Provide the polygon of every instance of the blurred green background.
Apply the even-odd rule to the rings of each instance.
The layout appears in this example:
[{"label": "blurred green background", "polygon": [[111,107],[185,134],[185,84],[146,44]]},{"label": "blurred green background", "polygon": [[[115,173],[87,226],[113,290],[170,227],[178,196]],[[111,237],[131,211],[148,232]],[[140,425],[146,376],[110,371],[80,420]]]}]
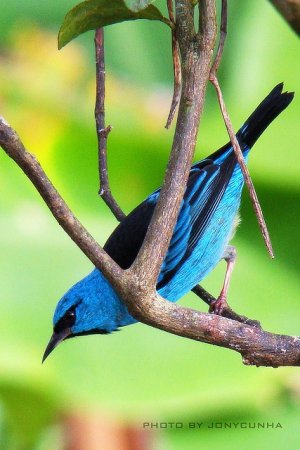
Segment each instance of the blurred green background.
[{"label": "blurred green background", "polygon": [[[231,449],[266,448],[300,449],[300,381],[298,368],[269,369],[243,366],[240,356],[230,351],[183,339],[140,324],[132,326],[110,336],[92,336],[71,340],[60,346],[42,367],[41,358],[51,332],[52,314],[57,301],[68,288],[92,268],[91,264],[56,223],[34,189],[14,163],[0,150],[0,256],[1,260],[0,283],[1,294],[0,313],[0,448],[6,450],[32,449],[37,450],[66,449],[65,418],[76,413],[86,418],[89,414],[141,430],[143,422],[149,421],[279,423],[281,428],[239,429],[161,430],[154,435],[154,449],[192,450],[196,448]],[[18,131],[27,147],[36,154],[48,174],[74,211],[101,244],[117,224],[98,195],[96,136],[93,116],[94,100],[94,52],[92,31],[77,39],[61,51],[57,51],[56,36],[64,15],[75,2],[68,0],[62,2],[9,0],[0,4],[1,41],[0,46],[0,112]],[[238,250],[238,259],[230,291],[230,303],[236,311],[260,320],[265,329],[276,333],[299,334],[300,293],[299,274],[300,175],[299,126],[300,95],[296,95],[295,100],[260,139],[251,155],[250,167],[271,233],[276,259],[271,262],[265,249],[246,192],[243,199],[241,225],[234,242]],[[107,122],[115,127],[109,138],[109,168],[113,193],[127,213],[161,183],[173,133],[164,129],[171,97],[172,74],[169,30],[162,24],[142,21],[111,26],[106,33],[107,85]],[[288,90],[300,91],[299,40],[268,2],[257,0],[230,0],[229,5],[229,33],[220,73],[221,82],[233,123],[238,128],[266,94],[279,82],[284,81]],[[213,90],[209,87],[195,159],[200,159],[223,144],[227,138]],[[217,296],[223,279],[225,264],[221,263],[203,284]],[[181,301],[182,305],[207,310],[198,298],[190,294]],[[163,0],[156,3],[165,9]]]}]

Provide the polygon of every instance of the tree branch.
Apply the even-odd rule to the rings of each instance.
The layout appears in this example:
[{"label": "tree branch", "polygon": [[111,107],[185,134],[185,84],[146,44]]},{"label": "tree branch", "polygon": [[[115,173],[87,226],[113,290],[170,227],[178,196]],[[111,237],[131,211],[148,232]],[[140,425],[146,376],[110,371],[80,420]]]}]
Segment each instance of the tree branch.
[{"label": "tree branch", "polygon": [[227,0],[222,0],[221,22],[220,33],[220,38],[216,57],[211,69],[210,80],[216,90],[217,95],[221,111],[226,128],[236,156],[238,162],[241,168],[249,193],[263,238],[271,258],[274,258],[274,254],[271,241],[260,203],[248,168],[245,162],[243,154],[235,134],[231,120],[227,111],[223,96],[217,77],[217,73],[221,60],[224,48],[227,31]]},{"label": "tree branch", "polygon": [[176,35],[180,47],[182,66],[182,91],[172,149],[164,181],[158,201],[143,244],[132,267],[142,285],[147,286],[151,289],[155,286],[163,260],[167,251],[182,200],[194,153],[200,117],[204,104],[206,87],[209,75],[216,35],[216,17],[215,0],[201,0],[203,11],[202,17],[203,27],[201,32],[196,33],[194,27],[194,9],[190,0],[176,0]]},{"label": "tree branch", "polygon": [[125,215],[112,195],[108,178],[107,155],[107,137],[111,130],[111,126],[105,127],[105,69],[104,46],[104,31],[102,27],[101,29],[96,29],[95,36],[96,74],[96,94],[95,113],[96,127],[98,142],[98,157],[99,177],[100,185],[99,194],[115,216],[117,220],[122,221],[125,217]]},{"label": "tree branch", "polygon": [[[235,320],[231,320],[217,315],[199,312],[192,309],[183,308],[176,304],[164,301],[158,295],[152,297],[151,301],[147,304],[147,324],[176,335],[234,350],[242,355],[244,365],[250,365],[275,367],[284,366],[300,366],[300,337],[289,336],[270,333],[263,330],[258,326],[248,325]],[[136,317],[142,319],[142,315],[136,314]]]},{"label": "tree branch", "polygon": [[120,268],[99,245],[73,214],[53,185],[35,158],[31,153],[27,152],[17,133],[8,125],[2,117],[0,117],[0,145],[5,151],[17,164],[31,181],[47,205],[57,221],[71,238],[83,252],[105,275],[113,284],[118,277],[122,277],[123,272]]},{"label": "tree branch", "polygon": [[270,0],[270,1],[283,17],[289,24],[296,33],[300,36],[300,0]]}]

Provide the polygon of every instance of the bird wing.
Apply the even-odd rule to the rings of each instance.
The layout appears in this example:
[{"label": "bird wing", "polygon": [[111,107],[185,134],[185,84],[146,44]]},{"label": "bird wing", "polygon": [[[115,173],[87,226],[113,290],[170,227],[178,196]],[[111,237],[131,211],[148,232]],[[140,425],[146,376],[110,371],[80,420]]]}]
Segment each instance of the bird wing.
[{"label": "bird wing", "polygon": [[[215,211],[220,201],[232,174],[236,161],[233,153],[220,165],[209,159],[204,160],[194,165],[191,169],[184,197],[167,254],[162,265],[157,287],[159,289],[166,285],[182,265],[186,261],[201,238],[204,230]],[[118,226],[105,244],[104,248],[113,259],[124,269],[129,268],[133,262],[141,246],[149,225],[159,194],[160,190],[157,190],[129,214]]]},{"label": "bird wing", "polygon": [[225,191],[232,174],[235,163],[235,157],[230,157],[221,165],[215,163],[211,160],[205,160],[192,168],[181,208],[167,254],[161,268],[157,286],[157,289],[161,289],[169,282],[179,269],[189,257],[201,239],[204,231],[216,210]]},{"label": "bird wing", "polygon": [[[191,169],[184,197],[167,254],[162,265],[157,287],[158,289],[166,285],[176,272],[189,257],[199,242],[207,225],[213,216],[220,202],[232,175],[236,161],[230,142],[212,154],[207,159],[195,164]],[[129,268],[133,262],[141,246],[148,228],[159,194],[158,189],[129,214],[113,232],[104,247],[113,259],[124,269]],[[294,93],[282,93],[283,83],[274,88],[247,120],[237,134],[240,145],[245,155],[268,125],[289,105],[293,98]]]}]

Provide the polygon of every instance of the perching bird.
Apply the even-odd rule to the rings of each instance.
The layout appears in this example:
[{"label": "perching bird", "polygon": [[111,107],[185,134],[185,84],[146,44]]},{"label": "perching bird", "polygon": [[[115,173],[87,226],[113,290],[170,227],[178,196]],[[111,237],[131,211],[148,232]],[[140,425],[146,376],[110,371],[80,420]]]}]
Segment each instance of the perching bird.
[{"label": "perching bird", "polygon": [[[158,278],[157,291],[161,296],[170,301],[176,301],[192,289],[224,258],[227,262],[227,269],[221,294],[211,308],[211,312],[219,313],[225,305],[229,281],[234,262],[235,250],[228,244],[235,230],[242,189],[244,182],[242,173],[231,144],[228,143],[210,156],[192,166],[183,200],[171,241]],[[96,333],[103,334],[112,332],[120,327],[138,322],[129,313],[125,305],[105,277],[98,269],[94,269],[91,273],[72,287],[62,298],[57,305],[53,319],[54,331],[43,357],[43,361],[61,341],[71,337]],[[134,260],[143,241],[159,195],[158,189],[138,206],[122,221],[109,238],[104,247],[108,254],[124,269],[129,268]],[[255,142],[272,121],[289,105],[293,98],[294,93],[282,93],[283,82],[273,89],[248,119],[238,132],[237,137],[246,161],[249,152]]]}]

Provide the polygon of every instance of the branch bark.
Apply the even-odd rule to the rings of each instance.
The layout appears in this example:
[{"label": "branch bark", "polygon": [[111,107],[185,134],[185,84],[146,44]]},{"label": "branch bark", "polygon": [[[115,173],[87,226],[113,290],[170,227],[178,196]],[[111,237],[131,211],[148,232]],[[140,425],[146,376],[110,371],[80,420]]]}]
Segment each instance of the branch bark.
[{"label": "branch bark", "polygon": [[206,87],[209,76],[216,36],[216,17],[215,0],[202,0],[199,5],[200,9],[200,32],[195,32],[193,8],[190,0],[176,0],[176,31],[181,53],[183,84],[176,128],[172,150],[162,190],[143,245],[132,267],[124,271],[109,257],[72,213],[52,184],[33,155],[27,152],[15,131],[0,117],[0,144],[6,152],[20,167],[34,185],[59,223],[83,252],[87,255],[94,265],[101,270],[117,291],[126,304],[131,314],[137,319],[145,323],[177,335],[231,349],[240,353],[244,363],[277,367],[281,365],[300,365],[300,338],[267,333],[256,326],[252,326],[222,317],[185,308],[162,299],[156,292],[155,287],[161,264],[166,253],[182,200],[195,146],[200,117],[203,107]]},{"label": "branch bark", "polygon": [[278,11],[289,24],[294,31],[300,36],[300,0],[270,0],[270,1]]}]

